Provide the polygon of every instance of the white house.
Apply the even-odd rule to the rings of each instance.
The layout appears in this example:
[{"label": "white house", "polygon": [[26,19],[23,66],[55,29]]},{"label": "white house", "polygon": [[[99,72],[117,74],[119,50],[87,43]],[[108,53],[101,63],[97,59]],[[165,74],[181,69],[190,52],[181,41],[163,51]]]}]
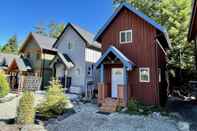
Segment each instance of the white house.
[{"label": "white house", "polygon": [[70,23],[68,23],[64,30],[54,44],[53,48],[57,48],[57,55],[52,61],[50,65],[53,70],[53,76],[61,80],[62,84],[66,87],[72,92],[78,92],[85,93],[89,90],[95,87],[96,87],[96,72],[94,69],[94,65],[100,57],[101,55],[101,44],[92,40],[94,39],[94,35],[78,26]]}]

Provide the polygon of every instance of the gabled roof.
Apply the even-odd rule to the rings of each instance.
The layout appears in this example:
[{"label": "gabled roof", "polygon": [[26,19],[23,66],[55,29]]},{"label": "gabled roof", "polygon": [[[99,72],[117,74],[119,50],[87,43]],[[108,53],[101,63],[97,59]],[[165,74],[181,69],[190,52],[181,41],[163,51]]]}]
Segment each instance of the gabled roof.
[{"label": "gabled roof", "polygon": [[163,33],[166,40],[170,49],[171,46],[168,34],[165,28],[163,27],[152,19],[143,13],[139,10],[135,8],[129,4],[125,3],[124,3],[122,4],[116,9],[114,13],[108,20],[100,30],[99,30],[94,39],[95,40],[97,41],[99,38],[111,23],[116,17],[123,8],[125,8],[132,12],[144,20],[155,28],[159,31]]},{"label": "gabled roof", "polygon": [[30,62],[26,59],[25,58],[21,58],[17,57],[19,58],[15,58],[9,66],[8,69],[10,70],[12,68],[12,64],[14,64],[14,62],[17,66],[20,72],[21,71],[27,71],[32,69],[31,66]]},{"label": "gabled roof", "polygon": [[44,50],[55,51],[55,49],[53,49],[53,45],[56,40],[56,39],[50,37],[44,36],[40,34],[32,32],[30,33],[29,34],[27,38],[21,47],[19,51],[20,53],[25,47],[27,43],[28,45],[28,40],[32,38],[36,41],[39,47]]},{"label": "gabled roof", "polygon": [[31,65],[29,61],[26,59],[22,57],[12,54],[7,54],[1,53],[0,56],[0,68],[3,69],[9,69],[7,68],[11,66],[13,62],[16,62],[21,72],[22,71],[26,71],[31,69]]},{"label": "gabled roof", "polygon": [[18,56],[13,54],[0,53],[0,66],[3,66],[8,67],[6,66],[10,65],[14,58],[18,58]]},{"label": "gabled roof", "polygon": [[188,40],[189,42],[193,40],[195,36],[193,36],[195,25],[197,29],[197,24],[196,26],[197,20],[197,0],[193,0],[192,14],[191,17],[189,31],[188,36]]},{"label": "gabled roof", "polygon": [[70,58],[67,54],[63,54],[58,52],[58,54],[59,58],[60,58],[67,68],[71,68],[74,67],[74,64]]},{"label": "gabled roof", "polygon": [[74,29],[75,32],[86,42],[88,47],[92,47],[97,49],[101,49],[101,44],[95,41],[94,40],[94,35],[86,30],[77,25],[76,25],[69,23],[68,23],[66,27],[64,29],[60,36],[58,38],[53,46],[54,48],[56,47],[59,40],[63,35],[65,31],[66,31],[68,27],[72,27],[70,28]]},{"label": "gabled roof", "polygon": [[105,59],[106,58],[107,58],[110,53],[113,53],[124,65],[125,67],[126,65],[127,70],[132,70],[134,68],[135,64],[124,55],[123,53],[113,46],[111,46],[111,47],[107,49],[107,50],[97,62],[95,65],[96,68],[98,68],[102,63]]},{"label": "gabled roof", "polygon": [[67,68],[73,68],[74,66],[74,64],[70,57],[66,54],[64,53],[57,52],[56,58],[55,56],[51,62],[50,61],[50,66],[51,66],[57,61],[58,57],[66,67]]}]

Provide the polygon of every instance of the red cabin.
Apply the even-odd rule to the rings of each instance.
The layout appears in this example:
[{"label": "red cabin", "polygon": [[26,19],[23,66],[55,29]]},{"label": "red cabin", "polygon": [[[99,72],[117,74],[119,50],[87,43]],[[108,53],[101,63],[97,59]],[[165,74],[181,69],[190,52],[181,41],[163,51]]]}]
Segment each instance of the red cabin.
[{"label": "red cabin", "polygon": [[121,4],[110,18],[106,23],[99,31],[94,39],[102,44],[102,51],[103,55],[96,64],[96,68],[100,70],[100,82],[98,85],[98,102],[102,104],[107,99],[120,100],[122,104],[126,106],[130,98],[134,99],[139,101],[147,105],[157,105],[162,104],[167,97],[167,89],[166,62],[166,50],[170,48],[170,42],[166,30],[152,19],[145,15],[140,11],[129,5],[125,4]]}]

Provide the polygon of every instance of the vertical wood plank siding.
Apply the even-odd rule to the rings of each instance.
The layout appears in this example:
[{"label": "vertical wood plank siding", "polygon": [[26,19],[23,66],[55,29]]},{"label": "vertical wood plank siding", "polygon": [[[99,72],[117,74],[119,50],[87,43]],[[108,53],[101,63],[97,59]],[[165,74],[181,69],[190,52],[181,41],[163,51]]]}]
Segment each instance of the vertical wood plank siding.
[{"label": "vertical wood plank siding", "polygon": [[[103,33],[100,37],[99,40],[102,44],[102,52],[104,52],[108,49],[110,45],[114,45],[117,48],[125,55],[136,64],[136,68],[128,73],[129,81],[128,80],[129,90],[129,98],[133,97],[134,98],[143,102],[146,104],[159,104],[158,98],[159,100],[158,83],[158,75],[156,75],[158,72],[157,58],[156,53],[157,49],[155,40],[156,34],[156,29],[139,17],[134,14],[123,8],[120,12]],[[119,32],[123,30],[129,30],[127,29],[132,29],[133,33],[133,41],[132,43],[124,44],[120,44],[119,39]],[[139,67],[149,67],[150,69],[150,82],[148,83],[140,83],[139,80]],[[111,67],[115,65],[105,65],[105,79],[107,83],[111,85]]]}]

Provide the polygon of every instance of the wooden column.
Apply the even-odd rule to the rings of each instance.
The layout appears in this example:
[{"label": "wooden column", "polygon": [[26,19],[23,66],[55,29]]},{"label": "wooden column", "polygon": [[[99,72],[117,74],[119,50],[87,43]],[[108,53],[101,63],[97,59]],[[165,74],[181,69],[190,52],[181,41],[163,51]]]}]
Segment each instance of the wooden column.
[{"label": "wooden column", "polygon": [[128,100],[128,74],[127,69],[124,65],[123,71],[124,71],[123,77],[124,75],[124,84],[125,86],[124,89],[125,87],[124,92],[124,97],[125,103],[127,106]]},{"label": "wooden column", "polygon": [[100,71],[100,82],[103,83],[104,83],[104,66],[105,65],[101,64]]}]

